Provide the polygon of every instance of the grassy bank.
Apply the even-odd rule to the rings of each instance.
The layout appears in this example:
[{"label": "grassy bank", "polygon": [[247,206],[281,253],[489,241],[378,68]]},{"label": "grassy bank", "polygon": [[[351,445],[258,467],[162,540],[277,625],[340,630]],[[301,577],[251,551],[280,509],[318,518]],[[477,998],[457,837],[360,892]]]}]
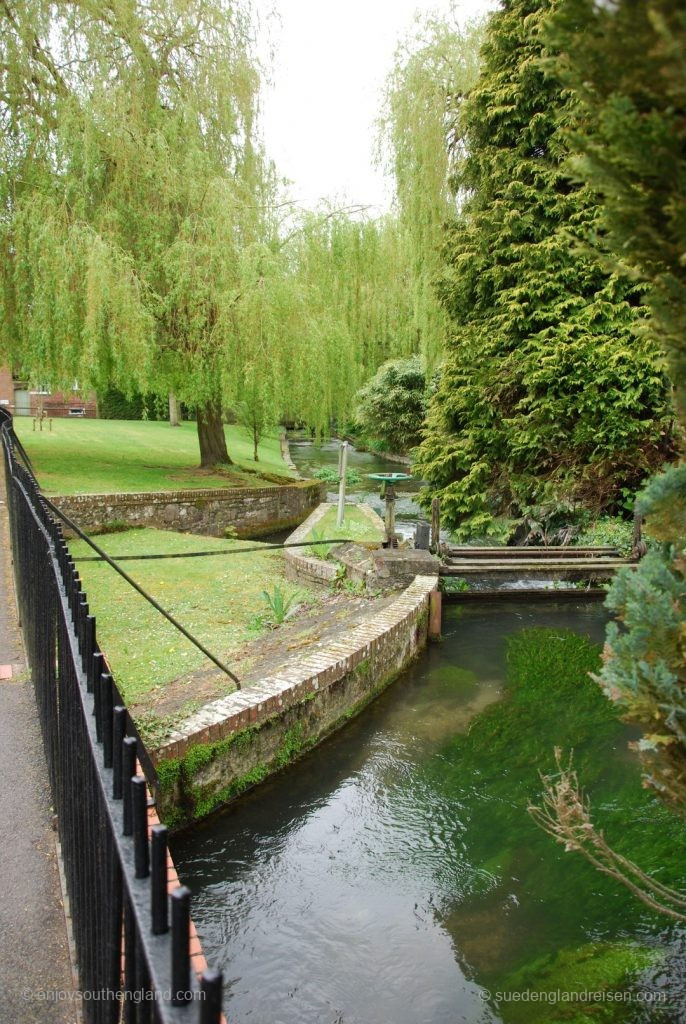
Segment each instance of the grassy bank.
[{"label": "grassy bank", "polygon": [[278,434],[274,433],[264,439],[259,448],[259,462],[252,459],[252,442],[244,430],[236,426],[225,426],[228,452],[237,465],[215,470],[201,470],[196,425],[187,422],[174,429],[164,422],[83,419],[79,420],[53,419],[51,430],[34,431],[32,418],[16,417],[14,426],[32,461],[41,484],[48,494],[72,494],[158,491],[213,487],[268,486],[275,481],[266,481],[256,474],[274,474],[287,479],[294,475],[281,458]]},{"label": "grassy bank", "polygon": [[[231,653],[267,629],[268,606],[261,592],[272,592],[276,584],[288,595],[297,588],[285,582],[282,553],[267,550],[228,556],[125,562],[127,571],[212,652],[231,667]],[[83,541],[71,541],[69,545],[84,581],[91,611],[97,616],[98,640],[108,659],[125,700],[132,705],[137,716],[153,710],[168,681],[187,679],[189,702],[194,697],[193,674],[213,667],[211,662],[105,563],[80,561],[81,557],[94,554]],[[99,543],[113,558],[125,554],[152,554],[203,550],[232,551],[255,546],[254,542],[220,540],[146,528],[99,537]],[[316,601],[315,595],[298,586],[299,600]],[[225,693],[235,688],[227,676]]]},{"label": "grassy bank", "polygon": [[328,510],[322,519],[318,521],[305,538],[306,541],[320,539],[350,539],[361,543],[370,542],[380,543],[383,538],[383,531],[362,511],[356,505],[345,505],[344,518],[341,528],[336,525],[337,517],[337,511],[335,507]]}]

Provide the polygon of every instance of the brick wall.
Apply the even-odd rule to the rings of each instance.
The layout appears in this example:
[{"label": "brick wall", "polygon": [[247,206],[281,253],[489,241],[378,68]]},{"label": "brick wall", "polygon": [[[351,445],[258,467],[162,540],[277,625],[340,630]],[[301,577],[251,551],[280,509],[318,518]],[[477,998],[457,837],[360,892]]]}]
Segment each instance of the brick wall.
[{"label": "brick wall", "polygon": [[394,602],[343,636],[319,644],[310,654],[258,683],[210,703],[191,716],[153,756],[161,781],[158,798],[161,818],[174,828],[201,818],[294,759],[354,715],[390,683],[426,643],[430,592],[437,587],[437,576],[419,576]]},{"label": "brick wall", "polygon": [[0,404],[11,411],[13,410],[14,394],[14,387],[12,375],[9,368],[0,366]]},{"label": "brick wall", "polygon": [[[328,588],[335,579],[339,568],[336,562],[317,557],[307,548],[296,548],[284,551],[287,578],[314,587]],[[316,528],[329,509],[337,507],[335,503],[323,502],[288,538],[288,543],[298,543],[304,541],[312,529]],[[384,522],[368,504],[357,504],[357,509],[366,515],[382,534],[384,530]],[[349,578],[356,579],[355,574],[349,572]],[[405,585],[412,581],[407,579]]]},{"label": "brick wall", "polygon": [[[29,389],[29,398],[30,416],[39,416],[42,407],[43,412],[46,417],[68,417],[71,409],[83,410],[83,417],[88,418],[97,417],[97,404],[95,392],[57,392],[50,394],[38,394],[35,389]],[[14,414],[15,410],[15,386],[17,386],[10,369],[6,366],[0,366],[0,404]],[[27,390],[25,382],[20,388]]]}]

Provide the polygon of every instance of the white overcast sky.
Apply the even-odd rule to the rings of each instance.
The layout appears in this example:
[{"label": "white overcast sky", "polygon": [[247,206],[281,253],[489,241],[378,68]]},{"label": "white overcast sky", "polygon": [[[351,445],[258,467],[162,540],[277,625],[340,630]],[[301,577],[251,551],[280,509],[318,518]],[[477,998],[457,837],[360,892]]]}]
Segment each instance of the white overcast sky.
[{"label": "white overcast sky", "polygon": [[[387,208],[390,191],[380,172],[373,168],[374,122],[379,113],[383,82],[391,66],[396,44],[411,29],[416,11],[450,12],[451,0],[438,0],[423,4],[418,0],[270,0],[275,16],[268,19],[271,44],[275,51],[271,85],[264,88],[262,101],[263,127],[268,154],[275,160],[279,174],[292,180],[291,195],[311,209],[322,197]],[[454,5],[460,23],[495,8],[497,0],[459,0]],[[256,0],[256,6],[266,11],[266,0]]]}]

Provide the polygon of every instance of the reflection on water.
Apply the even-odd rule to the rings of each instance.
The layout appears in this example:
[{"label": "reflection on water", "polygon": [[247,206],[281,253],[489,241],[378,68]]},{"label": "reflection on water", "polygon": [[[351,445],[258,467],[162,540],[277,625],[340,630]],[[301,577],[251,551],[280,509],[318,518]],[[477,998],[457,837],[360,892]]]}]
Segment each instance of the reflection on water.
[{"label": "reflection on water", "polygon": [[[224,967],[228,1019],[259,1024],[457,1024],[483,1024],[509,1019],[483,993],[523,962],[596,940],[657,942],[676,941],[663,924],[581,861],[566,855],[532,825],[521,803],[522,780],[535,794],[538,784],[534,750],[550,751],[569,708],[538,709],[541,735],[505,745],[502,759],[479,768],[470,745],[477,723],[489,720],[494,743],[502,745],[509,704],[504,690],[506,638],[529,626],[567,627],[601,642],[605,615],[600,605],[484,604],[447,609],[443,638],[359,717],[297,764],[238,801],[224,813],[174,841],[173,851],[182,879],[194,890],[194,914],[210,963]],[[625,727],[598,721],[599,748],[587,756],[607,758],[619,784],[628,771]],[[638,814],[651,816],[636,778]],[[678,1020],[629,1014],[607,1020]],[[609,787],[602,797],[610,811],[619,791]],[[579,746],[583,748],[589,726],[580,721]]]}]

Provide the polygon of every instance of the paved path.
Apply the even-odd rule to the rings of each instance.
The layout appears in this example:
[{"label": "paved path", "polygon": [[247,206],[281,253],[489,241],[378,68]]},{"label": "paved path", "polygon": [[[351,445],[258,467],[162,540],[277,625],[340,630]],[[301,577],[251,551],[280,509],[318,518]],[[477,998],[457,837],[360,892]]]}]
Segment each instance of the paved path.
[{"label": "paved path", "polygon": [[[78,1020],[75,1007],[64,1000],[74,995],[55,849],[55,834],[51,826],[50,792],[32,685],[28,677],[15,610],[3,467],[0,463],[0,885],[0,1020],[20,1024],[73,1024]],[[34,995],[26,998],[27,989]]]}]

